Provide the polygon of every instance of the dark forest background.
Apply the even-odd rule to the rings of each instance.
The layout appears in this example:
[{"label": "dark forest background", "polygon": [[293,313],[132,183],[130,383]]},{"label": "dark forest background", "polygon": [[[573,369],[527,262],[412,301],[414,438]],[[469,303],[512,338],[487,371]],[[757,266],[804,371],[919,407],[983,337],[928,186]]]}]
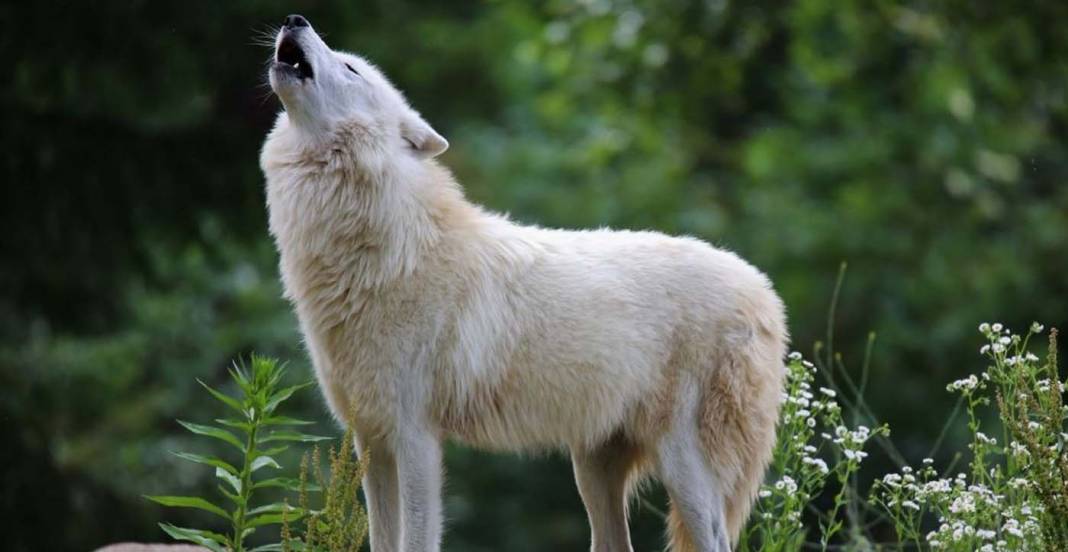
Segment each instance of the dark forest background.
[{"label": "dark forest background", "polygon": [[[258,149],[280,106],[263,83],[268,49],[253,43],[291,11],[304,14],[335,48],[357,51],[376,61],[453,146],[441,159],[455,171],[472,199],[528,223],[576,228],[607,225],[691,234],[736,251],[769,273],[789,308],[794,347],[807,353],[826,333],[828,308],[840,262],[850,263],[837,308],[835,344],[850,371],[859,365],[870,330],[877,333],[867,400],[874,413],[893,428],[892,440],[913,462],[927,454],[954,406],[944,383],[980,368],[978,322],[998,320],[1022,331],[1033,319],[1062,328],[1068,320],[1068,97],[1068,2],[797,0],[793,2],[708,0],[436,1],[164,2],[106,0],[95,2],[22,2],[1,11],[0,51],[9,66],[0,86],[0,425],[4,550],[82,551],[119,540],[165,540],[157,520],[206,522],[148,504],[140,495],[211,489],[211,474],[168,453],[201,447],[173,419],[209,420],[220,413],[193,378],[224,386],[230,360],[254,351],[287,359],[294,381],[311,378],[292,314],[280,296],[275,253],[267,235]],[[564,455],[506,456],[453,448],[447,454],[447,550],[581,550],[587,546],[586,520]],[[660,496],[654,488],[633,509],[634,546],[643,551],[661,546]],[[319,432],[338,433],[316,392],[305,393],[296,412],[320,420]],[[963,431],[952,430],[937,455],[947,462],[962,445]],[[890,463],[875,453],[872,471]]]}]

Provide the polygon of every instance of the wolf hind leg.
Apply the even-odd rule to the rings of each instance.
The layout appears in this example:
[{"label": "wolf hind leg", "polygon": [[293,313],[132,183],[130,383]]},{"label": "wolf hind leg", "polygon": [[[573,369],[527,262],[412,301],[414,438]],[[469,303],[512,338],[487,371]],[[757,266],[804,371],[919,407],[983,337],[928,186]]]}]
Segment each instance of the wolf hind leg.
[{"label": "wolf hind leg", "polygon": [[668,524],[670,550],[674,552],[729,552],[731,548],[726,516],[726,490],[710,465],[708,453],[699,432],[698,421],[697,396],[683,398],[682,402],[686,405],[675,419],[670,429],[659,440],[655,456],[656,474],[667,492],[671,503]]}]

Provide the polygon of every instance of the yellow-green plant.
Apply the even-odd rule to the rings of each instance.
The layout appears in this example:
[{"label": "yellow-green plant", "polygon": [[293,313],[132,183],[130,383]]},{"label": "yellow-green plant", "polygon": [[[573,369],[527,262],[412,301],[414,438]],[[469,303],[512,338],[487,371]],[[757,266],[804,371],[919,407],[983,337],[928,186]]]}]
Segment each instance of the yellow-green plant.
[{"label": "yellow-green plant", "polygon": [[[355,458],[353,433],[350,427],[346,432],[339,447],[328,449],[329,476],[324,476],[318,445],[314,448],[310,456],[306,454],[302,460],[300,483],[300,511],[305,512],[301,536],[294,536],[288,517],[284,517],[282,533],[282,550],[286,552],[290,550],[340,552],[358,552],[368,533],[368,517],[357,496],[363,477],[366,461],[360,462]],[[313,475],[316,483],[313,488],[321,489],[322,503],[321,508],[317,510],[311,508],[309,496],[309,472]]]},{"label": "yellow-green plant", "polygon": [[238,451],[236,464],[215,456],[181,452],[173,453],[186,460],[213,467],[220,482],[218,489],[228,505],[224,507],[201,497],[187,496],[146,496],[150,500],[166,506],[198,509],[214,514],[229,524],[229,534],[162,523],[160,527],[173,538],[198,544],[215,552],[263,552],[280,549],[278,544],[271,544],[247,550],[245,540],[259,528],[298,519],[304,515],[304,509],[289,506],[284,502],[257,504],[254,500],[256,490],[273,487],[306,493],[308,489],[298,479],[282,477],[256,479],[256,473],[263,469],[281,469],[276,456],[288,449],[290,443],[320,441],[328,438],[299,432],[293,429],[311,422],[280,415],[276,412],[281,404],[310,383],[280,387],[285,370],[273,359],[253,356],[250,369],[237,364],[229,371],[241,394],[233,398],[197,380],[209,393],[238,415],[234,417],[216,419],[212,426],[178,420],[181,425],[195,434],[222,441]]}]

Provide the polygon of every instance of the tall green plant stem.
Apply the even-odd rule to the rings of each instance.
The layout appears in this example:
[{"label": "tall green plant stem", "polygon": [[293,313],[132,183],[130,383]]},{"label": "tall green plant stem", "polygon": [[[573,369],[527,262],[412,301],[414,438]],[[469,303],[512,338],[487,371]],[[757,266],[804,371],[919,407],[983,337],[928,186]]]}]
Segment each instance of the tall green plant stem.
[{"label": "tall green plant stem", "polygon": [[248,434],[240,482],[240,498],[233,520],[234,534],[233,538],[234,552],[244,552],[243,535],[246,528],[246,519],[247,505],[251,495],[252,483],[251,479],[252,471],[251,466],[256,448],[260,417],[260,412],[254,408],[249,424],[251,428]]}]

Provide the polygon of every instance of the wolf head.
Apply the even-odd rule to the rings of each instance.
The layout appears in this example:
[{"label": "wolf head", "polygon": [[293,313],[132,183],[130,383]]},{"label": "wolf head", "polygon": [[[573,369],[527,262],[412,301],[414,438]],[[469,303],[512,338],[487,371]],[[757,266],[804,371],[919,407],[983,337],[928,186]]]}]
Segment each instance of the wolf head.
[{"label": "wolf head", "polygon": [[358,126],[368,130],[367,135],[374,137],[376,150],[423,158],[435,157],[447,149],[448,143],[407,102],[403,96],[375,66],[359,56],[332,50],[314,30],[304,17],[290,14],[275,39],[275,53],[269,68],[269,84],[285,106],[285,113],[280,118],[279,125],[287,125],[286,131],[299,133],[308,137],[325,136],[342,127]]}]

